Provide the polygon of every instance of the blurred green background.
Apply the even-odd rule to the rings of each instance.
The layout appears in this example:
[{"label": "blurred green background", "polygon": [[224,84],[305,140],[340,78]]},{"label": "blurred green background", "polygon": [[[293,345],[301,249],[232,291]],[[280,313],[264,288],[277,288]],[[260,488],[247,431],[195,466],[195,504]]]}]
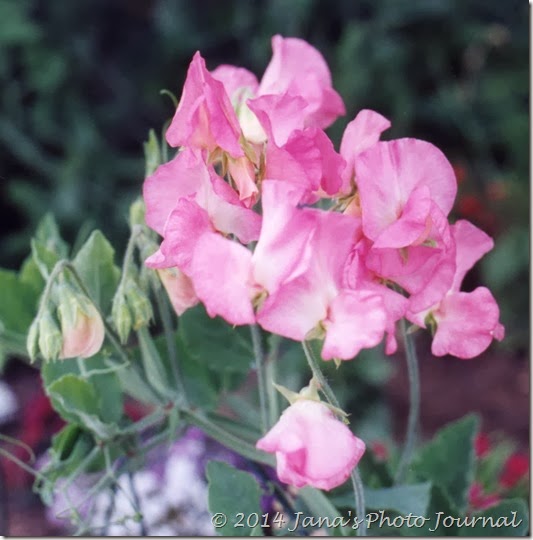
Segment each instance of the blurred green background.
[{"label": "blurred green background", "polygon": [[173,113],[172,101],[158,92],[165,87],[179,96],[188,64],[195,50],[201,50],[211,70],[221,63],[240,64],[261,76],[271,56],[270,38],[274,33],[305,38],[322,52],[331,67],[334,85],[344,99],[349,113],[329,130],[337,144],[345,125],[362,108],[373,108],[391,119],[393,127],[384,138],[412,136],[429,140],[443,149],[454,165],[461,183],[454,218],[466,217],[496,237],[496,248],[466,283],[471,288],[482,282],[491,287],[502,307],[502,317],[509,334],[503,346],[518,352],[527,351],[529,336],[529,36],[528,32],[529,6],[525,0],[229,0],[79,0],[71,2],[32,0],[0,0],[0,158],[2,234],[0,238],[0,266],[17,269],[29,249],[29,237],[45,211],[53,211],[67,240],[81,239],[94,227],[100,227],[121,251],[127,236],[126,216],[128,205],[140,193],[144,171],[142,144],[150,127],[158,129]]}]

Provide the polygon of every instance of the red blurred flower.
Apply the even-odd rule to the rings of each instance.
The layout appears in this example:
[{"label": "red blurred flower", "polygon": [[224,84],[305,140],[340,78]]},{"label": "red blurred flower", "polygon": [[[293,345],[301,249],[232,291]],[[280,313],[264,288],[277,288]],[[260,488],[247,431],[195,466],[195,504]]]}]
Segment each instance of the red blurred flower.
[{"label": "red blurred flower", "polygon": [[490,440],[487,434],[482,432],[476,436],[474,443],[475,452],[477,458],[482,458],[488,454],[491,448]]},{"label": "red blurred flower", "polygon": [[477,510],[483,510],[495,505],[499,503],[501,499],[498,495],[494,494],[485,494],[482,485],[476,482],[472,484],[472,485],[469,491],[469,502],[472,509]]},{"label": "red blurred flower", "polygon": [[385,444],[379,441],[373,441],[370,445],[370,449],[378,461],[386,461],[389,457],[389,453],[388,449]]},{"label": "red blurred flower", "polygon": [[504,465],[502,472],[501,471],[499,482],[501,486],[508,489],[513,487],[521,480],[525,478],[529,475],[529,457],[521,453],[515,453],[510,456]]}]

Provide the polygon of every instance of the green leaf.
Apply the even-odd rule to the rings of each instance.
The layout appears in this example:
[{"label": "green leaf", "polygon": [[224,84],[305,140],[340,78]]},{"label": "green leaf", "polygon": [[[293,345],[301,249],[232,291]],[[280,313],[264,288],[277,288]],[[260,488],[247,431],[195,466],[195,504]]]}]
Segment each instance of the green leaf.
[{"label": "green leaf", "polygon": [[[377,489],[365,488],[365,501],[367,509],[378,510],[392,510],[401,515],[407,515],[411,513],[418,516],[425,516],[430,502],[431,485],[428,481],[424,483],[397,486]],[[352,508],[354,506],[353,493],[349,492],[332,498],[332,501],[336,506]]]},{"label": "green leaf", "polygon": [[248,327],[233,327],[219,317],[212,318],[208,316],[203,306],[200,305],[183,313],[179,320],[179,334],[191,355],[207,365],[211,369],[218,372],[228,372],[247,373],[252,366],[254,357]]},{"label": "green leaf", "polygon": [[257,525],[253,520],[253,516],[257,515],[260,523],[261,517],[261,508],[260,504],[261,490],[255,478],[250,474],[236,469],[228,464],[216,461],[210,461],[207,466],[208,490],[208,504],[209,510],[213,515],[222,514],[228,521],[222,526],[216,529],[217,533],[224,536],[246,536],[257,535],[255,530]]},{"label": "green leaf", "polygon": [[503,501],[499,504],[473,516],[464,519],[464,523],[458,527],[459,531],[459,536],[479,536],[488,537],[495,536],[499,537],[506,536],[527,536],[529,525],[529,517],[528,508],[524,500],[520,499],[509,499]]},{"label": "green leaf", "polygon": [[415,477],[421,480],[428,480],[443,490],[460,512],[466,509],[469,485],[470,486],[473,479],[475,456],[473,444],[475,436],[478,430],[478,420],[474,415],[469,415],[458,421],[448,425],[436,434],[434,438],[419,451],[413,461],[411,469]]},{"label": "green leaf", "polygon": [[217,390],[216,377],[214,373],[204,364],[196,361],[190,355],[182,341],[178,335],[177,340],[177,352],[180,369],[184,380],[184,384],[190,403],[205,410],[212,410],[217,406],[219,394]]},{"label": "green leaf", "polygon": [[24,337],[35,315],[37,307],[37,295],[33,289],[19,279],[15,272],[0,269],[0,289],[2,292],[2,300],[0,303],[0,337],[3,329],[20,334]]},{"label": "green leaf", "polygon": [[114,249],[99,230],[94,231],[75,257],[73,264],[89,292],[92,300],[97,304],[104,313],[108,313],[120,276],[120,270],[114,263]]},{"label": "green leaf", "polygon": [[66,420],[84,427],[102,439],[108,439],[121,432],[116,424],[108,423],[104,420],[107,416],[102,410],[102,401],[94,385],[78,376],[72,374],[68,374],[61,377],[48,386],[47,390],[55,410]]}]

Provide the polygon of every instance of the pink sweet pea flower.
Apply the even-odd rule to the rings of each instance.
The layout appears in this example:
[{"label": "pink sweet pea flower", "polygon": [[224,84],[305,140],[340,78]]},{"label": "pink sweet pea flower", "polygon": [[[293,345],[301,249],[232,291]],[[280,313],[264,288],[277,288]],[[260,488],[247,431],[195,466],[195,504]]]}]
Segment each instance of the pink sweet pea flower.
[{"label": "pink sweet pea flower", "polygon": [[400,248],[422,243],[431,229],[431,209],[434,204],[446,217],[450,211],[456,195],[457,185],[452,167],[441,151],[431,144],[426,142],[408,138],[385,142],[378,142],[355,157],[355,167],[362,214],[363,234],[373,241],[376,248]]},{"label": "pink sweet pea flower", "polygon": [[285,95],[281,96],[265,96],[249,101],[250,108],[256,115],[265,132],[267,140],[265,154],[264,179],[287,179],[286,181],[304,187],[307,193],[303,196],[303,202],[312,203],[322,196],[332,196],[337,194],[341,186],[345,162],[341,155],[336,152],[329,138],[322,130],[315,127],[303,128],[302,110],[305,104],[301,98]]},{"label": "pink sweet pea flower", "polygon": [[173,147],[186,146],[207,150],[212,152],[219,147],[233,157],[237,158],[245,155],[239,143],[241,133],[238,121],[223,83],[216,79],[207,71],[204,60],[198,51],[194,56],[188,71],[181,99],[166,135],[167,142]]},{"label": "pink sweet pea flower", "polygon": [[[257,314],[257,321],[264,329],[295,340],[301,341],[320,326],[325,330],[326,335],[322,352],[322,359],[351,359],[363,348],[373,347],[379,343],[383,337],[386,325],[386,315],[381,296],[369,290],[351,290],[345,287],[343,281],[344,268],[358,231],[357,221],[346,215],[313,209],[301,209],[285,205],[283,221],[289,225],[289,230],[279,229],[270,219],[271,214],[265,214],[263,231],[254,255],[254,272],[257,282],[262,284],[269,294]],[[286,269],[282,280],[268,277],[274,260],[280,256],[280,267]],[[269,181],[264,184],[264,190],[283,192],[283,185],[276,185],[276,181]],[[286,244],[284,238],[295,247],[292,256],[284,256]],[[279,275],[279,270],[274,269],[274,275]],[[303,254],[296,259],[297,252]]]},{"label": "pink sweet pea flower", "polygon": [[206,164],[200,154],[190,149],[184,149],[171,161],[159,167],[145,182],[143,192],[146,208],[146,223],[164,237],[160,250],[147,260],[148,265],[155,268],[162,268],[176,266],[187,273],[193,251],[200,235],[211,231],[226,234],[233,234],[246,244],[257,239],[259,235],[261,219],[259,215],[244,206],[236,192],[216,174],[212,166]]},{"label": "pink sweet pea flower", "polygon": [[325,129],[333,123],[337,118],[345,113],[345,108],[341,97],[332,87],[331,75],[326,62],[321,54],[313,47],[303,40],[296,38],[284,38],[279,35],[272,37],[273,56],[265,71],[258,90],[258,96],[273,94],[288,94],[294,96],[301,96],[306,102],[305,108],[302,112],[305,119],[305,126],[314,126]]},{"label": "pink sweet pea flower", "polygon": [[456,268],[451,287],[440,302],[427,311],[416,313],[410,308],[406,316],[414,323],[425,327],[427,315],[432,314],[437,326],[432,345],[432,353],[436,356],[452,355],[464,359],[474,358],[486,350],[494,338],[500,340],[504,338],[504,328],[499,321],[499,309],[493,296],[487,288],[479,287],[471,292],[460,292],[460,288],[465,275],[479,259],[494,246],[491,238],[468,221],[460,220],[451,229],[455,242],[456,250]]},{"label": "pink sweet pea flower", "polygon": [[276,454],[278,476],[281,481],[299,488],[307,485],[326,490],[330,490],[344,483],[360,460],[365,450],[365,443],[353,435],[346,425],[337,419],[326,405],[316,401],[300,399],[285,410],[278,422],[256,445],[258,449]]}]

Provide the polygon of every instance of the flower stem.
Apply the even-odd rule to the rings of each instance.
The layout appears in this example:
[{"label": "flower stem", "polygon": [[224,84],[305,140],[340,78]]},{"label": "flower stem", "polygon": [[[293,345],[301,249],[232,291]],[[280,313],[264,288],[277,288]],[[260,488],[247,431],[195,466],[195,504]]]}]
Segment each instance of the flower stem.
[{"label": "flower stem", "polygon": [[395,483],[400,484],[405,481],[405,477],[413,455],[418,428],[420,411],[420,383],[418,361],[414,342],[412,337],[407,331],[407,325],[404,319],[401,323],[402,334],[405,346],[409,384],[410,404],[405,441],[403,449],[395,476]]},{"label": "flower stem", "polygon": [[277,363],[281,338],[276,335],[271,335],[270,348],[265,365],[266,388],[268,401],[268,412],[269,416],[268,421],[268,428],[272,427],[277,421],[280,415],[280,406],[278,396],[278,392],[273,384],[276,380],[277,376]]},{"label": "flower stem", "polygon": [[[322,391],[330,404],[337,409],[341,409],[339,402],[321,370],[320,365],[312,350],[311,346],[307,341],[303,341],[302,344],[305,355],[314,377],[318,380]],[[352,484],[353,486],[356,514],[358,519],[362,520],[357,530],[359,536],[366,536],[365,511],[365,503],[364,490],[357,467],[351,473]]]},{"label": "flower stem", "polygon": [[354,494],[356,515],[359,521],[359,526],[357,530],[359,536],[366,536],[365,500],[364,495],[364,489],[358,468],[357,467],[353,469],[351,474],[351,478]]},{"label": "flower stem", "polygon": [[315,356],[310,344],[306,341],[302,341],[302,345],[305,355],[314,377],[316,378],[320,385],[321,390],[330,404],[337,409],[341,409],[340,405],[335,395],[325,377]]},{"label": "flower stem", "polygon": [[166,341],[170,365],[180,398],[184,405],[188,405],[188,400],[181,370],[180,369],[175,340],[174,329],[171,314],[168,303],[160,288],[159,290],[155,291],[156,300],[161,318]]},{"label": "flower stem", "polygon": [[265,433],[268,427],[267,402],[267,395],[264,372],[264,355],[261,343],[261,334],[258,326],[254,324],[250,326],[250,328],[255,359],[258,387],[259,399],[261,418],[261,424],[262,432]]},{"label": "flower stem", "polygon": [[189,409],[181,409],[182,416],[192,424],[202,429],[208,435],[230,449],[244,457],[252,460],[261,463],[271,466],[275,466],[275,460],[273,456],[257,449],[251,444],[225,430],[207,418],[203,415]]}]

